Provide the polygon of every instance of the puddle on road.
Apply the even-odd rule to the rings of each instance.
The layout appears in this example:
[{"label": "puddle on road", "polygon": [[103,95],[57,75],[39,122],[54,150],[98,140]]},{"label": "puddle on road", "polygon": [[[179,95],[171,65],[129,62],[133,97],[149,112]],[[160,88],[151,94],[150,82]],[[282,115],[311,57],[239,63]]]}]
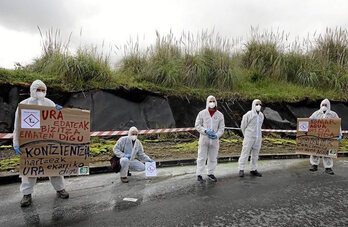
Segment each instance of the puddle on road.
[{"label": "puddle on road", "polygon": [[126,210],[137,207],[138,206],[141,204],[143,199],[141,198],[137,198],[138,200],[136,202],[128,201],[122,199],[122,200],[117,201],[114,207],[114,211],[118,211],[118,212]]},{"label": "puddle on road", "polygon": [[145,179],[152,183],[157,183],[170,179],[174,178],[173,177],[172,175],[165,175],[165,176],[149,177],[148,177]]}]

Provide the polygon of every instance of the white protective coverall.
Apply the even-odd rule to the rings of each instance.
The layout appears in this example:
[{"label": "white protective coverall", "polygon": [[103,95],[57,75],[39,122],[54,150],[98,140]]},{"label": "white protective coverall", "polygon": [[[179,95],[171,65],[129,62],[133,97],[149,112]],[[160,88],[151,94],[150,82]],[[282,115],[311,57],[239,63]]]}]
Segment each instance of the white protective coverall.
[{"label": "white protective coverall", "polygon": [[[310,118],[314,119],[333,118],[339,118],[339,117],[336,112],[332,111],[330,101],[327,99],[325,99],[321,102],[320,107],[324,104],[326,104],[327,108],[326,112],[324,114],[324,111],[320,109],[314,112],[310,117]],[[333,159],[329,157],[323,157],[323,162],[324,168],[332,168],[333,166]],[[311,155],[310,157],[310,161],[311,165],[316,165],[318,166],[320,162],[320,157]]]},{"label": "white protective coverall", "polygon": [[[24,104],[35,105],[55,107],[55,103],[49,99],[44,97],[40,98],[38,97],[37,92],[36,90],[40,87],[41,87],[45,89],[44,95],[46,96],[47,88],[45,84],[40,80],[36,80],[31,84],[30,89],[30,95],[31,97],[26,99],[19,103]],[[35,185],[37,178],[35,177],[29,177],[23,176],[22,178],[22,182],[20,186],[20,190],[23,195],[25,195],[32,194],[34,185]],[[20,121],[18,113],[18,107],[15,114],[15,119],[13,135],[13,146],[19,146],[19,137],[18,132],[19,134]],[[50,180],[52,185],[56,191],[60,191],[60,190],[64,189],[64,180],[63,176],[53,176],[55,177],[50,177]]]},{"label": "white protective coverall", "polygon": [[[115,155],[120,158],[120,162],[121,168],[120,173],[120,177],[127,177],[127,174],[129,169],[135,171],[140,172],[145,170],[145,165],[141,162],[134,158],[137,156],[140,160],[145,161],[152,161],[144,152],[144,151],[143,147],[141,143],[137,138],[134,142],[134,146],[131,137],[133,131],[139,132],[138,131],[136,127],[131,127],[128,132],[128,136],[124,136],[119,139],[115,145],[113,150]],[[129,154],[131,155],[130,159],[126,158],[124,154]]]},{"label": "white protective coverall", "polygon": [[242,151],[238,162],[239,164],[239,170],[244,170],[247,163],[250,152],[251,150],[251,171],[257,170],[257,163],[261,146],[262,138],[261,126],[263,125],[264,116],[262,112],[257,113],[256,108],[256,103],[261,101],[255,98],[252,103],[252,109],[245,114],[243,116],[241,124],[241,129],[244,136],[243,145]]},{"label": "white protective coverall", "polygon": [[[223,114],[218,110],[211,116],[208,110],[208,105],[210,100],[214,99],[216,104],[217,109],[217,102],[214,96],[208,96],[206,104],[206,109],[200,111],[197,117],[195,123],[195,127],[200,134],[198,149],[197,168],[196,175],[202,175],[204,171],[207,158],[208,158],[208,175],[213,174],[215,170],[217,163],[217,159],[219,148],[219,138],[223,135],[225,126]],[[206,133],[207,130],[212,130],[216,135],[218,139],[210,139]]]}]

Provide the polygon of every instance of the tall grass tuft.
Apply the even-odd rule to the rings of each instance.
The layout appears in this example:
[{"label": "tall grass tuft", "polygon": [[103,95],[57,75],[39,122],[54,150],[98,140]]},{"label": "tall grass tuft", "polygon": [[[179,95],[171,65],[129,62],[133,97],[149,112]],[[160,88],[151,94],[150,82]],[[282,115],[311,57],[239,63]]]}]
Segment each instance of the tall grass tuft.
[{"label": "tall grass tuft", "polygon": [[132,72],[139,79],[158,84],[167,87],[173,87],[181,85],[198,88],[210,87],[231,89],[235,81],[232,71],[232,63],[231,45],[229,40],[221,38],[217,33],[215,36],[214,32],[204,31],[196,35],[183,32],[181,37],[177,38],[170,32],[167,36],[162,36],[156,31],[156,43],[148,48],[144,52],[138,51],[139,44],[132,43],[127,49],[132,51],[128,51],[122,61],[121,68],[124,72]]},{"label": "tall grass tuft", "polygon": [[174,38],[173,34],[171,33],[164,37],[161,37],[157,31],[157,37],[156,44],[150,48],[149,53],[146,60],[147,60],[143,73],[141,75],[143,79],[148,80],[155,83],[170,87],[181,84],[183,77],[183,62],[180,47],[177,42]]},{"label": "tall grass tuft", "polygon": [[64,84],[71,89],[79,89],[77,90],[88,88],[90,84],[94,83],[105,84],[110,80],[112,72],[109,65],[109,56],[98,52],[96,46],[84,47],[79,47],[76,53],[71,53],[69,49],[70,36],[67,42],[62,42],[60,35],[60,31],[51,29],[44,34],[43,34],[39,28],[42,40],[42,49],[43,49],[41,57],[34,60],[34,62],[26,67],[27,70],[34,72],[55,76],[63,80]]},{"label": "tall grass tuft", "polygon": [[144,53],[140,50],[139,43],[139,39],[137,38],[135,42],[131,38],[124,46],[124,54],[120,64],[120,71],[126,74],[127,75],[134,75],[132,76],[138,75],[142,73],[146,63],[146,50]]},{"label": "tall grass tuft", "polygon": [[283,41],[287,35],[283,32],[276,31],[276,32],[271,31],[259,32],[257,28],[251,28],[251,39],[245,43],[245,47],[244,54],[242,58],[243,67],[250,69],[251,77],[252,81],[256,82],[255,81],[267,78],[278,79],[283,79],[281,70],[284,62],[283,56],[284,50],[284,46]]},{"label": "tall grass tuft", "polygon": [[314,53],[315,57],[319,59],[321,62],[326,64],[333,63],[337,64],[341,66],[346,66],[348,63],[348,31],[341,28],[331,29],[327,28],[325,34],[319,36],[315,41],[315,46]]},{"label": "tall grass tuft", "polygon": [[[284,32],[270,32],[258,33],[253,30],[252,38],[246,43],[243,57],[242,58],[242,66],[249,70],[251,81],[254,82],[267,78],[275,79],[317,88],[327,88],[336,90],[347,89],[348,59],[348,36],[347,30],[339,28],[333,29],[327,29],[325,33],[315,37],[312,41],[308,40],[304,40],[302,44],[295,42],[290,45],[286,43],[288,39]],[[286,49],[291,45],[293,48]]]},{"label": "tall grass tuft", "polygon": [[256,74],[260,76],[253,77],[255,81],[261,79],[268,77],[273,78],[279,76],[280,72],[279,73],[280,66],[282,62],[282,57],[277,48],[276,44],[271,42],[261,43],[257,40],[252,40],[246,44],[246,50],[243,57],[242,62],[243,60],[243,66],[250,70]]},{"label": "tall grass tuft", "polygon": [[316,36],[312,42],[307,42],[306,52],[299,54],[290,53],[285,56],[288,60],[284,70],[287,74],[291,75],[291,81],[294,81],[299,84],[319,88],[327,88],[337,90],[343,89],[347,90],[348,86],[347,80],[348,68],[348,41],[347,30],[339,28],[334,29],[326,29],[326,33]]}]

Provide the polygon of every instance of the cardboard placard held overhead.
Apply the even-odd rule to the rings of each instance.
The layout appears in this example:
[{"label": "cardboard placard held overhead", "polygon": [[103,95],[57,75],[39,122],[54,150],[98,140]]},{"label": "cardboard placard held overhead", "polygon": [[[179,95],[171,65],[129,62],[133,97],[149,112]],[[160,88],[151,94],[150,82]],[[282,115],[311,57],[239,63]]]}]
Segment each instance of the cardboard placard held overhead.
[{"label": "cardboard placard held overhead", "polygon": [[38,177],[49,176],[84,175],[89,174],[89,155],[90,133],[90,111],[77,109],[64,108],[60,111],[53,107],[19,104],[18,108],[19,122],[19,143],[22,154],[20,158],[20,176]]},{"label": "cardboard placard held overhead", "polygon": [[298,118],[297,121],[296,149],[296,153],[326,157],[337,158],[339,143],[337,139],[340,133],[341,120],[340,118],[332,119],[318,119],[302,118]]}]

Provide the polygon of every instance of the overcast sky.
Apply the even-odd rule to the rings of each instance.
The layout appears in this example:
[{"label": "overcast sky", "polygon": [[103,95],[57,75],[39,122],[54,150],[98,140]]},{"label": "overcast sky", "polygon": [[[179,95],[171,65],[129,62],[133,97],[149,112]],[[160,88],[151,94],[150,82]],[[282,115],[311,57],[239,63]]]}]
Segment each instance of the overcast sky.
[{"label": "overcast sky", "polygon": [[[175,35],[185,31],[196,33],[205,30],[212,30],[227,38],[247,37],[250,32],[251,26],[269,30],[281,29],[290,34],[292,38],[297,36],[305,37],[309,34],[324,32],[326,27],[334,28],[338,26],[348,29],[348,0],[170,0],[88,0],[0,0],[0,67],[13,69],[15,61],[25,65],[29,63],[36,57],[41,55],[41,38],[37,27],[39,26],[43,32],[50,28],[59,29],[63,40],[67,40],[68,36],[72,32],[71,49],[75,49],[80,45],[86,45],[90,44],[99,45],[104,41],[104,48],[108,50],[114,45],[123,46],[132,36],[134,40],[138,36],[145,40],[143,45],[147,45],[155,41],[156,29],[162,34],[167,34],[171,29]],[[117,58],[123,55],[120,51]]]}]

